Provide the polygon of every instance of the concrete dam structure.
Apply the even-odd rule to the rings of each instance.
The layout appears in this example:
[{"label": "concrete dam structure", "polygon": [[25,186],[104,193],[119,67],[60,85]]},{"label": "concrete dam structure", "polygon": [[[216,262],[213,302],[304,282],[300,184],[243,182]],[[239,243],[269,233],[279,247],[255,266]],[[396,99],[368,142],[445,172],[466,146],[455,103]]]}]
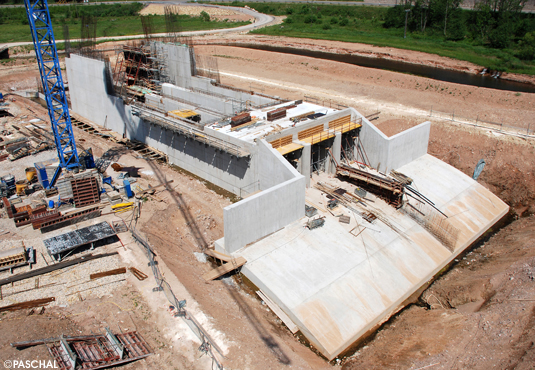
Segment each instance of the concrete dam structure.
[{"label": "concrete dam structure", "polygon": [[137,140],[165,154],[168,161],[242,198],[224,209],[224,236],[213,245],[217,252],[247,261],[240,270],[257,288],[262,297],[292,332],[299,331],[330,361],[372,332],[408,303],[408,299],[508,212],[509,207],[475,180],[427,153],[430,123],[426,122],[388,138],[357,110],[339,105],[327,108],[311,98],[292,101],[222,85],[210,63],[201,63],[189,45],[154,42],[124,47],[115,67],[109,67],[105,61],[78,55],[66,59],[72,111],[92,122],[131,140]]}]

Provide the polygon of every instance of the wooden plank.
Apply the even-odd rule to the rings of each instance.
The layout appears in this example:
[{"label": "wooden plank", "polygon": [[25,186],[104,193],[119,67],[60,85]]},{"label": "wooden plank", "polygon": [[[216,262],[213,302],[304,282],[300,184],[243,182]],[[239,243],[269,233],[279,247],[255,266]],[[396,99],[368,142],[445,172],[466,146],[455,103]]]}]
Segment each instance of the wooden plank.
[{"label": "wooden plank", "polygon": [[6,306],[0,308],[0,312],[10,311],[14,311],[24,309],[42,306],[46,305],[51,302],[55,301],[55,297],[49,297],[51,298],[46,298],[29,301],[19,303]]},{"label": "wooden plank", "polygon": [[109,253],[96,255],[89,255],[72,260],[58,263],[28,272],[16,275],[0,280],[0,286],[14,282],[26,279],[44,274],[60,269],[95,259],[116,255],[119,254],[116,252]]},{"label": "wooden plank", "polygon": [[323,124],[321,124],[305,130],[304,130],[298,133],[298,139],[301,140],[305,138],[309,137],[322,132],[323,130]]},{"label": "wooden plank", "polygon": [[217,278],[244,265],[248,261],[243,257],[239,257],[224,264],[206,273],[202,276],[205,280],[209,281]]},{"label": "wooden plank", "polygon": [[346,115],[348,116],[344,116],[329,122],[329,129],[337,128],[337,127],[341,126],[350,122],[351,116],[352,115]]},{"label": "wooden plank", "polygon": [[90,274],[90,278],[91,280],[114,275],[122,274],[126,273],[126,268],[124,267],[116,269],[92,274]]},{"label": "wooden plank", "polygon": [[288,135],[272,141],[270,142],[269,142],[272,146],[275,149],[292,143],[292,135]]},{"label": "wooden plank", "polygon": [[[59,337],[55,337],[51,338],[42,339],[27,341],[20,342],[16,342],[10,343],[12,347],[20,349],[21,348],[25,348],[44,344],[57,342],[60,340]],[[67,336],[62,336],[67,342],[72,341],[79,341],[93,339],[97,337],[97,335],[86,335],[82,336],[77,336],[73,337]]]},{"label": "wooden plank", "polygon": [[232,257],[223,253],[219,252],[215,250],[209,249],[207,249],[203,252],[207,255],[218,259],[226,262],[230,262],[232,259]]},{"label": "wooden plank", "polygon": [[290,318],[279,306],[260,290],[256,291],[259,296],[268,306],[283,322],[294,335],[299,329],[293,322]]}]

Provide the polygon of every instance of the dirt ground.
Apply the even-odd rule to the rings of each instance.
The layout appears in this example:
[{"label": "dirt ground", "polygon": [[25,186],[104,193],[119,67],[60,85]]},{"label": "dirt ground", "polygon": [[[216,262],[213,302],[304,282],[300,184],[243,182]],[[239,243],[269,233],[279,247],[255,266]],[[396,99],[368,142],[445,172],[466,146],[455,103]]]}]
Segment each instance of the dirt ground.
[{"label": "dirt ground", "polygon": [[[389,136],[427,120],[432,122],[429,152],[471,176],[478,159],[484,158],[487,164],[479,180],[512,207],[513,213],[505,227],[489,231],[484,240],[432,284],[423,294],[418,304],[408,307],[385,324],[374,336],[341,359],[342,368],[397,369],[532,368],[535,358],[533,343],[535,332],[535,252],[532,235],[535,231],[535,178],[533,171],[535,152],[533,140],[509,136],[429,116],[430,109],[471,117],[479,114],[488,120],[526,126],[535,118],[533,94],[523,94],[444,83],[419,77],[314,59],[218,45],[200,45],[195,47],[197,54],[217,56],[222,83],[292,99],[301,99],[305,95],[354,107],[366,115],[380,111],[379,119],[373,122]],[[158,193],[163,202],[152,200],[144,203],[138,227],[148,238],[169,277],[176,277],[178,289],[200,316],[226,350],[225,367],[234,369],[325,368],[337,367],[336,362],[330,364],[299,342],[244,284],[231,277],[207,283],[200,277],[213,266],[196,258],[202,247],[223,236],[223,209],[231,201],[187,173],[136,158],[136,153],[126,151],[116,160],[125,165],[143,167],[142,184],[157,183],[165,179],[174,179],[173,190]],[[128,295],[140,294],[139,302],[151,315],[134,310],[128,313],[159,356],[129,366],[133,368],[204,368],[194,344],[181,345],[186,334],[169,332],[176,323],[156,312],[165,311],[165,300],[154,303],[142,287],[129,280],[123,288],[125,297],[112,291],[114,302],[127,310],[133,305]],[[84,311],[93,297],[74,306],[50,308],[47,313],[67,316],[53,325],[51,318],[46,325],[31,325],[25,313],[9,314],[13,321],[0,322],[0,327],[15,328],[15,322],[21,321],[31,337],[52,333],[94,330],[111,316],[111,311],[103,305],[99,314],[69,318],[69,314]],[[24,66],[4,66],[0,68],[0,92],[35,86],[36,68]],[[93,147],[97,157],[116,145],[76,129],[75,135],[85,140],[84,145]],[[121,257],[126,261],[140,261],[143,256],[136,245],[125,244],[129,252]],[[352,50],[354,45],[334,43],[331,47]],[[217,37],[210,37],[196,42],[216,42]],[[304,40],[303,47],[310,45],[310,41]],[[125,317],[123,325],[131,326]],[[313,41],[321,48],[324,43]],[[275,40],[284,44],[288,40]],[[232,36],[241,39],[247,36]]]},{"label": "dirt ground", "polygon": [[[199,16],[203,11],[209,14],[212,21],[213,20],[234,22],[251,21],[255,18],[245,14],[234,10],[205,6],[188,6],[172,5],[172,9],[178,10],[178,14],[182,15]],[[147,15],[151,14],[158,15],[165,15],[165,7],[169,5],[161,4],[150,4],[140,11],[140,15]]]}]

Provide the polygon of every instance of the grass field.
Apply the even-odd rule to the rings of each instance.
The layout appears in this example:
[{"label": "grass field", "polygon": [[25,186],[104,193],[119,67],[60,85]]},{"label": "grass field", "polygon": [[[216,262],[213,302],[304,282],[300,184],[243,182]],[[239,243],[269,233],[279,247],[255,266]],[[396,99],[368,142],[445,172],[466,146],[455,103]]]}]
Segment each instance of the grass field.
[{"label": "grass field", "polygon": [[[143,34],[143,31],[139,17],[108,17],[104,18],[99,18],[97,24],[97,37],[134,35]],[[32,41],[29,26],[26,24],[9,23],[0,25],[0,43],[6,43],[28,41]],[[182,31],[190,31],[229,28],[249,24],[249,22],[237,22],[233,23],[212,21],[208,23],[202,21],[198,18],[192,18],[185,15],[180,17],[188,17],[182,21]],[[69,34],[71,39],[79,38],[81,34],[81,21],[75,21],[68,24]],[[155,16],[154,27],[154,33],[160,33],[165,32],[165,21],[163,16]],[[64,39],[62,24],[54,24],[54,34],[56,39],[60,40]]]},{"label": "grass field", "polygon": [[[141,3],[135,4],[125,4],[103,5],[85,7],[79,6],[51,7],[50,9],[56,40],[64,40],[63,25],[67,25],[70,39],[81,38],[81,16],[85,14],[97,17],[97,24],[96,37],[107,37],[143,34],[143,28],[137,12],[144,7]],[[32,41],[29,25],[23,8],[0,9],[0,43]],[[193,17],[186,15],[178,15],[177,21],[183,31],[191,31],[230,28],[248,24],[250,22],[231,22],[205,21],[200,17]],[[166,32],[164,16],[151,16],[154,34]]]}]

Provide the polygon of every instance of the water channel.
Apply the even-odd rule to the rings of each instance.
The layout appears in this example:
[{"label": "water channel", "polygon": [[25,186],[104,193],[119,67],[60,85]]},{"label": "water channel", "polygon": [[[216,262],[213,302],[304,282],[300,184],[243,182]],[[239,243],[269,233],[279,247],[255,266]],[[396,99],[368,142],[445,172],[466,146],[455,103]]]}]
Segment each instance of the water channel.
[{"label": "water channel", "polygon": [[346,63],[364,67],[380,69],[416,75],[442,81],[475,86],[503,90],[520,92],[535,93],[535,85],[492,77],[488,75],[474,74],[428,66],[409,63],[400,61],[347,54],[340,54],[303,49],[254,44],[242,44],[228,43],[227,46],[246,48],[274,52],[297,55]]}]

